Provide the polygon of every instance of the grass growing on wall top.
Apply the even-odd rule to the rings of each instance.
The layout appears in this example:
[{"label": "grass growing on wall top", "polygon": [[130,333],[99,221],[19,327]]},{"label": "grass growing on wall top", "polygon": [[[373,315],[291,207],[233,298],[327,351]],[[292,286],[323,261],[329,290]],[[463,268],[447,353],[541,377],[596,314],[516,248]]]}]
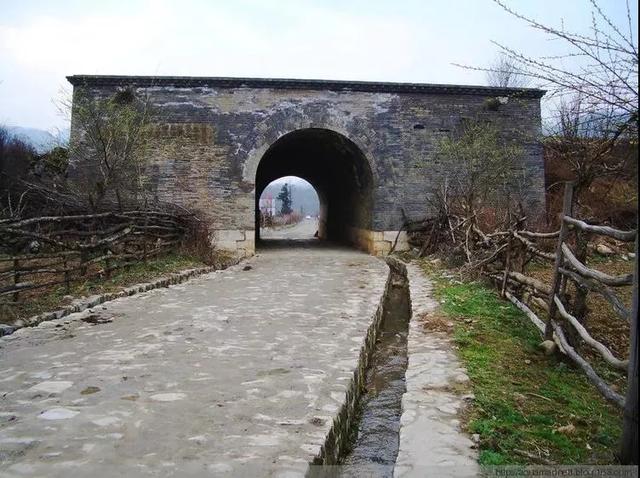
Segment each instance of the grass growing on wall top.
[{"label": "grass growing on wall top", "polygon": [[441,312],[454,321],[453,338],[471,380],[475,399],[467,411],[464,420],[467,432],[479,435],[479,461],[484,465],[529,464],[615,464],[621,431],[622,413],[604,400],[581,372],[558,356],[546,357],[538,347],[541,339],[537,330],[522,313],[508,302],[501,299],[495,291],[477,282],[451,281],[426,261],[422,263],[424,270],[434,281],[436,294],[441,304]]}]

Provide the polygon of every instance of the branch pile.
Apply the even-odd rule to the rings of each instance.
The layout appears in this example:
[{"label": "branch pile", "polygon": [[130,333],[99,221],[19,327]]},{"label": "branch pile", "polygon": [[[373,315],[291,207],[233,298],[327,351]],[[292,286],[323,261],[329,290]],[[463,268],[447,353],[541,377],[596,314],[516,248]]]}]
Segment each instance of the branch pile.
[{"label": "branch pile", "polygon": [[[174,250],[184,242],[192,228],[193,216],[175,211],[149,210],[128,210],[130,211],[2,219],[0,225],[0,303],[16,306],[29,295],[24,292],[47,288],[63,284],[68,290],[71,283],[97,276],[108,276],[115,270]],[[13,298],[10,303],[2,299]]]},{"label": "branch pile", "polygon": [[[628,322],[632,319],[630,312],[615,292],[614,288],[632,285],[633,275],[610,276],[586,265],[589,238],[594,235],[606,236],[613,240],[625,242],[635,242],[637,231],[623,231],[604,226],[592,225],[564,214],[560,231],[539,232],[523,229],[524,217],[511,222],[501,229],[485,232],[481,229],[475,214],[466,217],[443,213],[436,217],[420,221],[405,222],[410,244],[422,255],[444,252],[452,262],[460,264],[462,273],[468,275],[482,275],[490,279],[501,291],[502,295],[523,311],[540,332],[542,338],[571,359],[586,375],[606,398],[620,407],[624,407],[624,399],[598,375],[585,355],[580,352],[582,345],[587,346],[612,369],[627,370],[630,360],[618,357],[588,332],[586,298],[588,292],[598,293],[607,301],[619,318]],[[554,279],[552,285],[526,274],[527,265],[533,260],[553,263]],[[567,291],[567,282],[574,284],[573,298]],[[569,241],[569,232],[574,232],[575,238]]]}]

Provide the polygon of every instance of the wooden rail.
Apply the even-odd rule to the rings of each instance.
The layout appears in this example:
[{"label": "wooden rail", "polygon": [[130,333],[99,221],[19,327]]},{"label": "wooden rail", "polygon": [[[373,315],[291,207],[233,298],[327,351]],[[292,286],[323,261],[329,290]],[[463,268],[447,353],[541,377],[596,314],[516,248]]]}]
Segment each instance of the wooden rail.
[{"label": "wooden rail", "polygon": [[[526,250],[540,259],[554,261],[552,284],[550,288],[543,287],[536,281],[524,274],[515,274],[506,268],[503,272],[510,282],[538,293],[542,292],[547,297],[546,304],[547,317],[545,322],[544,335],[547,340],[554,340],[560,349],[580,367],[604,397],[621,407],[625,404],[624,398],[613,390],[596,372],[584,357],[580,354],[567,337],[565,330],[566,326],[576,332],[578,337],[597,352],[607,364],[619,370],[628,370],[630,360],[617,358],[607,346],[593,337],[585,325],[584,318],[569,311],[564,299],[567,280],[572,281],[580,292],[576,296],[573,306],[576,310],[586,310],[584,303],[588,292],[598,293],[608,302],[617,316],[628,322],[635,320],[613,288],[632,285],[634,278],[632,274],[613,276],[589,267],[581,260],[571,248],[567,240],[573,231],[576,236],[576,244],[581,246],[580,255],[586,259],[587,235],[605,236],[623,242],[632,242],[636,240],[637,231],[623,231],[606,226],[592,225],[572,217],[573,193],[573,184],[567,183],[565,189],[561,226],[557,233],[534,233],[530,231],[513,231],[513,237],[522,243]],[[526,314],[536,327],[540,328],[541,319],[513,293],[507,291],[505,296]],[[552,254],[540,250],[533,241],[537,239],[549,239],[557,236],[556,253]],[[505,259],[505,265],[510,262]]]},{"label": "wooden rail", "polygon": [[583,221],[564,215],[563,221],[578,228],[583,231],[595,234],[607,236],[623,242],[634,242],[637,232],[636,230],[628,231],[623,231],[606,226],[590,225]]},{"label": "wooden rail", "polygon": [[[577,259],[569,247],[566,243],[561,243],[561,250],[570,267],[583,277],[590,278],[609,286],[617,287],[631,285],[633,281],[633,275],[629,274],[620,276],[612,276],[587,267]],[[558,272],[562,273],[559,269]]]},{"label": "wooden rail", "polygon": [[[474,213],[465,218],[450,213],[446,210],[436,217],[405,224],[404,229],[408,231],[410,242],[423,252],[436,250],[440,242],[447,244],[452,252],[465,259],[467,270],[479,270],[496,284],[502,295],[522,311],[542,334],[543,339],[554,341],[559,349],[579,366],[602,394],[618,406],[624,406],[624,400],[600,377],[588,360],[589,356],[601,358],[604,364],[620,371],[634,366],[634,362],[626,357],[617,357],[602,340],[589,331],[587,300],[591,293],[600,295],[611,308],[615,317],[625,321],[634,329],[637,325],[637,319],[620,297],[617,289],[634,284],[634,274],[610,275],[587,265],[589,246],[595,235],[624,243],[637,242],[637,230],[625,231],[603,225],[590,224],[573,216],[573,183],[566,183],[559,230],[548,232],[529,231],[523,228],[524,218],[509,218],[506,230],[483,232]],[[553,263],[553,277],[548,283],[527,273],[528,263]],[[583,354],[582,343],[594,350],[597,355]]]},{"label": "wooden rail", "polygon": [[561,316],[570,322],[585,342],[592,347],[597,350],[605,361],[614,367],[622,370],[626,370],[628,366],[628,360],[620,360],[613,355],[607,347],[593,338],[579,320],[569,313],[566,310],[562,302],[558,296],[554,296],[554,300]]}]

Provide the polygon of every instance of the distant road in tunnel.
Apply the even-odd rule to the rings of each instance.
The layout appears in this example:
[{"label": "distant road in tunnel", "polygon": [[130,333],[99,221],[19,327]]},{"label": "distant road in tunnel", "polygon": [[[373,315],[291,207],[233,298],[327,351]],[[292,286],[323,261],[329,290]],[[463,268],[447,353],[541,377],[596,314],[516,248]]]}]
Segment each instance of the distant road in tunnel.
[{"label": "distant road in tunnel", "polygon": [[315,234],[318,229],[318,221],[314,218],[305,219],[294,225],[277,228],[262,228],[261,231],[260,238],[266,240],[293,240],[302,239],[304,240],[313,239]]}]

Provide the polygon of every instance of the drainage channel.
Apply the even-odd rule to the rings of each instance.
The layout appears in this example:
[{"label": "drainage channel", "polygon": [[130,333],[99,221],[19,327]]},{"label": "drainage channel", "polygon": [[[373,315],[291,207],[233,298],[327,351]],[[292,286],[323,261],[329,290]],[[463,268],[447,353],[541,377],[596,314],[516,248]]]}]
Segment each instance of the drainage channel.
[{"label": "drainage channel", "polygon": [[406,390],[405,373],[407,366],[407,343],[408,329],[411,312],[409,288],[405,270],[390,262],[391,272],[391,282],[384,300],[381,325],[369,366],[366,372],[365,388],[358,404],[355,421],[346,450],[340,461],[339,476],[361,476],[365,473],[370,473],[374,476],[391,477],[398,454],[402,396]]}]

